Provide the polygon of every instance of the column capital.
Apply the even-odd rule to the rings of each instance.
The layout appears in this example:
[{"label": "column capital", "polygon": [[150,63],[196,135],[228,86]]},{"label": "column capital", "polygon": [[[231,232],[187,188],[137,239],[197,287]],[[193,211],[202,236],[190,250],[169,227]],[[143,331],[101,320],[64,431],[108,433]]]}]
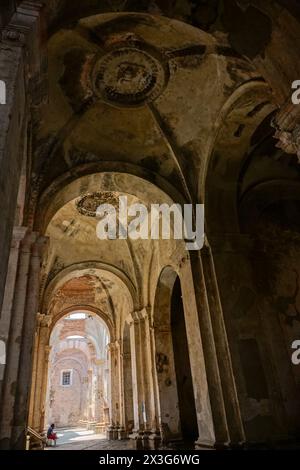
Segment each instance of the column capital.
[{"label": "column capital", "polygon": [[106,347],[109,352],[114,352],[120,347],[120,343],[117,339],[116,341],[108,343]]},{"label": "column capital", "polygon": [[28,227],[20,226],[15,226],[13,229],[13,231],[12,244],[16,242],[17,243],[21,242],[24,238],[28,230]]},{"label": "column capital", "polygon": [[96,357],[94,358],[93,359],[93,364],[96,366],[100,366],[105,365],[105,359],[97,359]]},{"label": "column capital", "polygon": [[37,322],[38,326],[42,327],[46,327],[49,328],[51,324],[52,320],[52,316],[51,315],[47,315],[39,313],[37,313]]},{"label": "column capital", "polygon": [[3,42],[15,45],[20,46],[24,45],[26,42],[26,34],[15,25],[10,24],[2,30],[2,42]]},{"label": "column capital", "polygon": [[[48,244],[48,237],[40,236],[38,232],[33,232],[27,229],[23,233],[22,229],[16,232],[20,240],[21,246],[21,251],[27,253],[31,253],[35,257],[41,257]],[[22,233],[24,235],[22,238]]]},{"label": "column capital", "polygon": [[40,257],[38,258],[42,257],[43,254],[48,245],[49,239],[49,238],[44,236],[40,236],[37,234],[36,233],[37,237],[36,240],[32,247],[32,252],[33,256]]},{"label": "column capital", "polygon": [[151,311],[151,307],[149,306],[145,307],[141,308],[143,309],[133,311],[127,316],[126,321],[130,326],[133,323],[138,323],[146,319],[147,318],[149,318]]},{"label": "column capital", "polygon": [[290,154],[296,154],[300,163],[300,105],[295,105],[289,100],[278,112],[275,116],[272,121],[272,126],[275,130],[274,138],[278,140],[276,147],[281,148],[285,153]]},{"label": "column capital", "polygon": [[31,253],[32,246],[35,242],[37,238],[37,233],[35,232],[27,231],[24,237],[21,241],[21,251],[25,253]]},{"label": "column capital", "polygon": [[15,13],[12,18],[9,24],[1,31],[2,41],[11,45],[19,46],[19,47],[24,45],[30,40],[29,35],[36,25],[39,19],[40,15],[40,11],[43,7],[42,3],[38,2],[27,1],[23,1],[17,8]]}]

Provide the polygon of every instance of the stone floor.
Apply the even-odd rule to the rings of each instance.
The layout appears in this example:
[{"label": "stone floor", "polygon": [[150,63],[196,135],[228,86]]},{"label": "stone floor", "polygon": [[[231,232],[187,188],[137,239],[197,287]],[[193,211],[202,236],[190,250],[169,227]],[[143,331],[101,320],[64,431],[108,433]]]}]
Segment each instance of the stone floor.
[{"label": "stone floor", "polygon": [[107,441],[104,434],[96,434],[92,431],[88,431],[84,428],[72,428],[70,429],[56,430],[58,437],[57,446],[47,447],[44,449],[52,451],[55,450],[121,450],[132,449],[132,442],[128,440],[120,441]]},{"label": "stone floor", "polygon": [[[107,440],[105,434],[97,434],[93,431],[89,431],[84,428],[77,427],[79,428],[61,429],[56,430],[58,437],[57,446],[46,447],[45,450],[104,450],[102,451],[109,450],[129,450],[136,449],[134,441],[129,440]],[[285,442],[285,443],[274,445],[270,444],[272,443],[253,446],[245,446],[245,449],[256,449],[269,450],[280,449],[289,450],[291,449],[300,450],[300,442]],[[192,444],[182,443],[177,443],[177,445],[175,445],[168,447],[162,447],[161,450],[181,450],[190,451],[194,450],[194,446]]]},{"label": "stone floor", "polygon": [[[53,451],[54,450],[125,450],[136,449],[136,442],[128,439],[126,440],[107,440],[105,434],[97,434],[93,431],[89,431],[85,428],[77,427],[79,428],[60,429],[56,430],[58,437],[57,445],[55,446],[46,447],[45,450]],[[175,442],[171,445],[166,447],[160,447],[161,450],[168,450],[172,449],[185,450],[194,450],[194,444],[185,442],[185,443]]]}]

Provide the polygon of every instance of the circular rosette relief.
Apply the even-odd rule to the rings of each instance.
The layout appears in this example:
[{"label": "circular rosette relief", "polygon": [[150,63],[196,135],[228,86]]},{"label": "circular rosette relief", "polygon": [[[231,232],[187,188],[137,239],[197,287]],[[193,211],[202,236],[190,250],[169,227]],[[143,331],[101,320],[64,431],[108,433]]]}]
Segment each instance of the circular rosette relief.
[{"label": "circular rosette relief", "polygon": [[96,217],[97,213],[97,210],[100,205],[108,204],[118,209],[119,205],[119,197],[118,193],[114,192],[106,191],[98,192],[87,194],[80,198],[76,201],[76,205],[77,211],[81,214],[85,216],[92,217]]},{"label": "circular rosette relief", "polygon": [[163,91],[168,81],[169,73],[167,62],[164,61],[159,51],[141,42],[135,41],[128,44],[127,42],[116,45],[108,51],[104,51],[100,56],[98,55],[95,62],[92,73],[92,80],[94,92],[98,97],[115,106],[134,107],[140,106],[149,101],[155,100]]}]

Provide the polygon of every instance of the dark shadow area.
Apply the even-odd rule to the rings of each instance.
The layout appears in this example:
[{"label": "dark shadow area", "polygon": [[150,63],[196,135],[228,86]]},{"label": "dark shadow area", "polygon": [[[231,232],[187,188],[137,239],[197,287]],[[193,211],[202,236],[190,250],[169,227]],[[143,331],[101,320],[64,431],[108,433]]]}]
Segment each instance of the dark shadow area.
[{"label": "dark shadow area", "polygon": [[176,375],[180,415],[182,436],[184,440],[196,440],[198,437],[198,430],[193,388],[187,338],[181,289],[179,276],[177,277],[173,289],[171,301],[171,321],[172,335],[174,355]]}]

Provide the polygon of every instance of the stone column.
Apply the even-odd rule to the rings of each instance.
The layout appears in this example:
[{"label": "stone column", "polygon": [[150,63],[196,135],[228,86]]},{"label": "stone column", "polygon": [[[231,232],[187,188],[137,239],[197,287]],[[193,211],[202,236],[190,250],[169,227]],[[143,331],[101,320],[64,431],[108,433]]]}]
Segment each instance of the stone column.
[{"label": "stone column", "polygon": [[[20,244],[24,237],[26,233],[27,229],[26,227],[15,227],[14,229],[12,242],[8,266],[3,304],[2,309],[0,316],[0,339],[5,343],[5,350],[8,341],[12,312],[13,303],[15,287],[17,275],[18,262],[20,254]],[[0,404],[1,400],[2,383],[4,375],[5,364],[1,365],[0,374]]]},{"label": "stone column", "polygon": [[37,359],[38,359],[37,355],[39,339],[39,316],[40,314],[38,313],[38,317],[37,322],[38,326],[34,336],[33,360],[32,373],[31,389],[30,394],[29,412],[28,417],[28,426],[32,428],[34,427],[33,421],[34,421],[33,415],[34,411],[34,400],[35,390],[37,375]]},{"label": "stone column", "polygon": [[98,425],[103,422],[103,383],[102,379],[103,371],[102,373],[103,365],[103,360],[101,359],[94,359],[94,367],[96,380],[95,391],[95,421],[96,421]]},{"label": "stone column", "polygon": [[217,358],[217,354],[210,313],[205,283],[201,256],[199,251],[190,251],[190,261],[188,257],[183,259],[180,266],[180,276],[185,316],[186,327],[193,381],[198,424],[199,436],[196,444],[199,448],[228,445],[230,440],[227,424],[223,393]]},{"label": "stone column", "polygon": [[14,416],[14,424],[12,432],[11,444],[12,448],[21,449],[25,448],[25,432],[27,423],[29,407],[29,397],[32,373],[34,334],[36,326],[36,314],[38,310],[39,300],[39,283],[41,263],[43,252],[46,246],[47,240],[45,237],[40,237],[35,233],[36,240],[32,247],[27,288],[26,295],[26,301],[22,333],[22,339],[20,357],[22,364],[18,371],[16,397]]},{"label": "stone column", "polygon": [[[144,438],[144,447],[150,446],[154,448],[156,447],[159,439],[159,432],[156,409],[155,382],[154,376],[155,374],[155,368],[154,345],[152,342],[152,336],[153,332],[150,327],[150,320],[151,308],[145,308],[140,312],[141,316],[141,322],[142,336],[144,339],[142,345],[142,360],[143,368],[145,404],[146,420],[143,438]],[[149,439],[149,443],[145,441]]]},{"label": "stone column", "polygon": [[118,435],[118,439],[121,440],[125,438],[126,437],[125,418],[125,412],[124,389],[124,380],[123,367],[124,355],[121,347],[121,343],[119,341],[118,343],[118,365],[119,387],[119,420]]},{"label": "stone column", "polygon": [[231,445],[239,445],[245,441],[245,437],[234,376],[226,329],[224,319],[219,293],[217,280],[214,263],[210,247],[206,245],[201,251],[201,256],[210,312],[211,323],[216,347],[216,351],[221,383],[227,422]]},{"label": "stone column", "polygon": [[139,436],[144,427],[144,424],[142,411],[142,407],[144,396],[142,373],[141,348],[141,339],[139,317],[137,313],[133,313],[130,322],[130,338],[131,350],[132,372],[133,396],[134,425],[134,429],[130,437],[134,439],[141,436]]},{"label": "stone column", "polygon": [[87,404],[88,408],[87,411],[88,429],[90,429],[91,422],[93,421],[92,410],[93,387],[93,371],[91,367],[87,372],[88,378],[88,385],[87,400]]},{"label": "stone column", "polygon": [[119,339],[115,343],[115,351],[116,373],[116,399],[115,416],[116,416],[115,420],[117,431],[116,438],[120,439],[124,438],[125,430],[123,421],[122,406],[122,372],[121,349],[121,345]]},{"label": "stone column", "polygon": [[1,125],[0,138],[0,211],[6,222],[0,225],[0,250],[1,254],[0,273],[0,309],[2,305],[9,253],[17,204],[18,191],[21,169],[26,142],[27,127],[29,111],[28,106],[29,101],[26,96],[30,76],[32,77],[39,72],[40,65],[39,42],[39,6],[29,2],[23,2],[17,9],[9,24],[0,32],[0,75],[6,86],[6,104],[0,104],[0,119]]},{"label": "stone column", "polygon": [[28,283],[28,277],[30,268],[31,248],[37,237],[36,233],[28,233],[21,244],[18,269],[14,293],[14,297],[7,349],[7,357],[2,394],[2,402],[0,422],[0,448],[5,449],[10,449],[10,444],[15,403],[16,401],[16,392],[20,362],[21,346],[21,342],[23,331],[24,314],[26,305],[26,299]]},{"label": "stone column", "polygon": [[92,410],[94,425],[94,430],[98,420],[96,416],[97,402],[97,396],[98,390],[97,383],[98,379],[97,375],[97,369],[95,364],[92,360],[93,369],[92,384]]},{"label": "stone column", "polygon": [[44,419],[45,409],[44,405],[46,397],[48,366],[50,348],[49,344],[50,330],[50,326],[52,318],[50,315],[45,315],[38,313],[37,318],[37,327],[35,345],[35,350],[32,377],[32,382],[30,402],[29,425],[30,426],[37,431],[40,432],[44,429]]},{"label": "stone column", "polygon": [[155,410],[152,393],[153,389],[153,383],[151,375],[150,338],[150,334],[148,316],[147,310],[145,308],[139,311],[133,312],[129,320],[130,328],[131,355],[132,365],[133,400],[134,420],[134,428],[130,438],[136,440],[137,445],[139,445],[138,441],[142,441],[143,447],[147,447],[147,441],[151,433]]},{"label": "stone column", "polygon": [[126,429],[125,407],[124,390],[124,370],[123,372],[124,366],[124,360],[126,360],[126,357],[124,353],[123,346],[120,345],[120,358],[119,367],[120,387],[120,413],[121,425],[124,430],[124,435],[125,437]]},{"label": "stone column", "polygon": [[50,347],[49,345],[45,347],[44,364],[43,378],[42,382],[41,395],[40,393],[41,401],[40,410],[41,410],[40,414],[39,429],[41,433],[45,428],[45,425],[47,425],[47,423],[45,423],[46,411],[46,406],[47,390],[48,382],[49,362],[49,358],[51,350],[51,345]]},{"label": "stone column", "polygon": [[119,378],[118,355],[118,346],[117,342],[113,342],[108,345],[110,368],[110,378],[111,376],[110,385],[110,423],[109,427],[107,431],[107,439],[118,439],[118,431],[120,419],[119,416]]},{"label": "stone column", "polygon": [[[130,434],[133,424],[133,402],[132,379],[132,371],[131,358],[130,345],[129,328],[130,327],[126,326],[127,330],[127,334],[125,338],[123,337],[121,356],[122,364],[122,411],[124,427],[125,427],[126,437]],[[125,324],[124,329],[125,331]]]},{"label": "stone column", "polygon": [[151,369],[153,392],[153,408],[152,425],[151,434],[149,437],[149,444],[151,448],[156,449],[161,441],[161,436],[159,418],[159,394],[157,374],[156,365],[155,330],[154,326],[150,320],[150,311],[149,314],[149,337],[150,345],[151,365]]}]

